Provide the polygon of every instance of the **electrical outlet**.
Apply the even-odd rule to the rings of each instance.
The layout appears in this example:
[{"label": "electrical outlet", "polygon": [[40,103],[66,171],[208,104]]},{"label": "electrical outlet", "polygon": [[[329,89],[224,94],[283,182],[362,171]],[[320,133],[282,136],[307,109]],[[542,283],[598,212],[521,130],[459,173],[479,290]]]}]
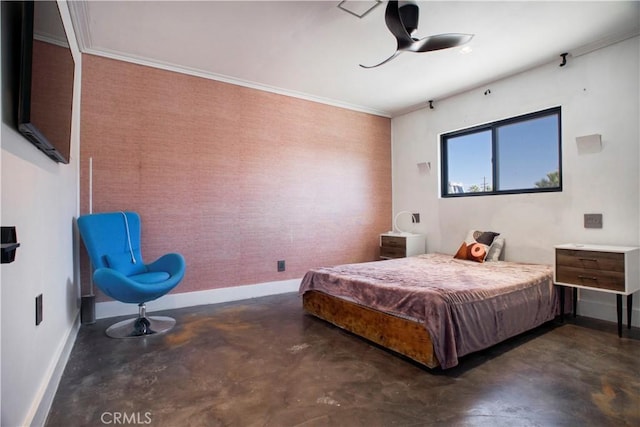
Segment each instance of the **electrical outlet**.
[{"label": "electrical outlet", "polygon": [[43,318],[43,295],[41,294],[36,297],[35,302],[35,318],[36,326],[40,324],[42,322]]},{"label": "electrical outlet", "polygon": [[584,228],[602,229],[603,227],[603,215],[601,214],[584,214]]},{"label": "electrical outlet", "polygon": [[420,214],[418,213],[413,213],[412,216],[412,223],[420,223]]},{"label": "electrical outlet", "polygon": [[285,260],[278,260],[277,263],[277,270],[278,272],[282,272],[285,271]]}]

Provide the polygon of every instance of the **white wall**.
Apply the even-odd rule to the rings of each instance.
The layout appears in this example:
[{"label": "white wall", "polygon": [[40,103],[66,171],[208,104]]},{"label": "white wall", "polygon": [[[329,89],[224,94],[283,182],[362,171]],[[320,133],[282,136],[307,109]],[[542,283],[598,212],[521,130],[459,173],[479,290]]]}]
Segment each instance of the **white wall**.
[{"label": "white wall", "polygon": [[[506,239],[506,260],[553,264],[554,244],[571,242],[628,245],[640,245],[639,108],[639,63],[640,39],[636,37],[570,60],[565,67],[559,67],[560,60],[447,99],[436,101],[433,111],[427,108],[394,118],[392,122],[394,212],[405,210],[421,213],[421,224],[404,224],[401,228],[427,234],[427,252],[455,253],[468,230],[473,228],[499,231]],[[563,192],[551,193],[488,196],[443,199],[439,197],[439,134],[471,126],[544,109],[558,105],[562,107],[562,148]],[[615,321],[615,295],[596,292],[580,291],[579,314]],[[602,152],[590,154],[579,154],[574,138],[595,133],[602,134]],[[583,229],[583,213],[603,213],[603,229]],[[640,297],[634,300],[634,325],[640,325]],[[429,173],[420,173],[417,164],[421,162],[430,162],[432,167]],[[484,95],[485,89],[491,89],[491,94]]]},{"label": "white wall", "polygon": [[[1,426],[42,425],[45,419],[78,327],[78,307],[79,289],[74,272],[74,246],[73,220],[78,211],[78,194],[80,53],[72,35],[72,49],[76,65],[74,109],[72,136],[71,162],[67,165],[54,163],[14,130],[14,126],[3,119],[1,134],[1,224],[17,226],[17,236],[20,243],[14,262],[0,266],[1,294]],[[43,294],[43,321],[39,326],[35,326],[35,296]],[[66,29],[71,27],[68,12],[64,3],[62,13]]]}]

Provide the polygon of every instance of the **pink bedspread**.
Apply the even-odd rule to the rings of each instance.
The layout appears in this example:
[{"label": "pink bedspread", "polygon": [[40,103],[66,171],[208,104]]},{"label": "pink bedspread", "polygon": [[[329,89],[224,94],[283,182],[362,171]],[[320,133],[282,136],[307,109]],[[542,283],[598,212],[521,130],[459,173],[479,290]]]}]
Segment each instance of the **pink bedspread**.
[{"label": "pink bedspread", "polygon": [[536,327],[554,318],[558,300],[553,284],[552,266],[499,261],[483,263],[453,259],[452,255],[429,254],[414,257],[313,269],[304,276],[300,288],[300,295],[309,290],[316,290],[360,304],[390,314],[412,319],[424,324],[432,338],[435,354],[443,370],[457,365],[459,357],[486,348],[506,339]]}]

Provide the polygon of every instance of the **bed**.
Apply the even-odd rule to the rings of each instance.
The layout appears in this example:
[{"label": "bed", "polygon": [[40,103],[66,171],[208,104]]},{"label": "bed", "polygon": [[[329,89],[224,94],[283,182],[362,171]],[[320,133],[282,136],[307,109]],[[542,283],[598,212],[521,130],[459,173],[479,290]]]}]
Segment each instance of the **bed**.
[{"label": "bed", "polygon": [[442,254],[427,254],[413,257],[313,269],[306,273],[300,286],[304,309],[311,314],[432,368],[439,366],[443,369],[454,367],[462,356],[486,348],[552,320],[558,311],[558,298],[553,282],[552,266],[501,261],[479,263]]}]

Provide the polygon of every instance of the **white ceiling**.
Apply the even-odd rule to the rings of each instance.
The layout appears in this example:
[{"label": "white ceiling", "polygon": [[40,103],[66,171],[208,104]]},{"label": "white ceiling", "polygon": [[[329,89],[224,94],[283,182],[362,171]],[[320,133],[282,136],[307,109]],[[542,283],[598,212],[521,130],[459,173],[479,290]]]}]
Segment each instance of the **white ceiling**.
[{"label": "white ceiling", "polygon": [[548,1],[419,1],[420,19],[417,37],[450,32],[471,33],[476,35],[468,45],[473,51],[463,54],[460,47],[427,53],[404,53],[389,63],[373,69],[362,69],[358,64],[373,65],[395,52],[395,40],[384,23],[385,1],[361,19],[338,8],[339,0],[329,1],[92,1],[68,3],[82,51],[185,72],[391,117],[425,106],[430,99],[437,100],[473,88],[480,87],[498,79],[550,61],[561,62],[560,53],[567,52],[574,56],[638,34],[640,30],[640,2],[607,1],[603,2],[583,1],[560,2]]}]

